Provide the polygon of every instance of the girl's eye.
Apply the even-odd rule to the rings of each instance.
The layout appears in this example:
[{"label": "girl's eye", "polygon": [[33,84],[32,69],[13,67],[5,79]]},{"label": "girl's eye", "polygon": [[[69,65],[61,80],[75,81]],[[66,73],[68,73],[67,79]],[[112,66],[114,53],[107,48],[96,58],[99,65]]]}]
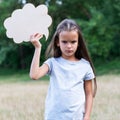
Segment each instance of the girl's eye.
[{"label": "girl's eye", "polygon": [[66,41],[61,41],[65,44],[68,42]]},{"label": "girl's eye", "polygon": [[74,44],[78,41],[74,40],[69,42],[65,40],[63,40],[62,43],[66,44],[69,43]]},{"label": "girl's eye", "polygon": [[77,42],[77,41],[74,40],[70,42],[73,44]]}]

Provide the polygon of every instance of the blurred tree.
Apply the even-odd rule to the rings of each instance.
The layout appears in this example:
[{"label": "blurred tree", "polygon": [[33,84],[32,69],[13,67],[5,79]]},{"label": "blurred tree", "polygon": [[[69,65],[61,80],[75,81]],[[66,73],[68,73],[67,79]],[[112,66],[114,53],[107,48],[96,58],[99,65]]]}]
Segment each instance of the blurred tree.
[{"label": "blurred tree", "polygon": [[43,44],[42,55],[41,59],[44,61],[44,54],[47,47],[56,28],[56,26],[59,22],[65,18],[71,18],[77,21],[79,25],[80,25],[84,36],[87,42],[88,47],[90,51],[90,53],[93,59],[99,61],[100,59],[103,60],[108,60],[112,58],[120,57],[120,5],[120,1],[118,0],[107,0],[109,1],[99,0],[96,1],[92,0],[85,0],[87,1],[81,0],[17,0],[13,0],[5,1],[7,0],[2,0],[0,4],[0,65],[4,67],[14,68],[18,69],[19,68],[21,69],[28,68],[30,65],[34,50],[33,51],[34,47],[29,43],[24,43],[17,45],[7,38],[5,34],[5,29],[3,26],[4,19],[10,16],[13,11],[14,10],[20,8],[26,3],[32,3],[36,6],[40,4],[46,4],[48,7],[49,11],[48,11],[51,16],[52,16],[53,22],[53,23],[49,30],[50,30],[50,34],[49,38],[47,42],[45,40],[41,40]]},{"label": "blurred tree", "polygon": [[5,29],[3,25],[4,20],[7,16],[11,16],[10,15],[13,10],[14,9],[18,7],[18,3],[14,0],[12,0],[5,2],[6,1],[1,1],[0,6],[0,64],[1,64],[7,59],[9,58],[6,57],[9,51],[16,50],[16,48],[12,42],[10,41],[8,40],[10,39],[6,38],[5,31]]},{"label": "blurred tree", "polygon": [[25,3],[30,2],[35,4],[36,5],[44,3],[44,0],[41,2],[38,0],[34,1],[34,0],[25,1],[21,0],[15,1],[17,0],[10,0],[8,1],[2,0],[0,4],[0,17],[1,15],[0,20],[0,39],[1,37],[0,44],[0,63],[1,67],[13,68],[18,69],[24,69],[29,66],[30,66],[30,61],[32,57],[33,53],[31,54],[32,50],[33,52],[33,47],[28,43],[15,44],[13,41],[6,37],[5,33],[6,31],[3,25],[4,21],[7,17],[10,17],[12,12],[16,9],[21,9]]},{"label": "blurred tree", "polygon": [[84,36],[87,41],[88,47],[92,56],[95,60],[101,59],[108,60],[112,58],[111,56],[115,57],[119,57],[120,55],[120,27],[119,29],[120,23],[120,1],[118,0],[111,0],[107,1],[101,0],[93,1],[95,0],[85,0],[87,1],[81,0],[76,0],[72,1],[66,0],[61,0],[62,2],[63,3],[59,5],[59,4],[55,6],[56,1],[50,1],[50,6],[51,10],[52,8],[56,9],[56,13],[54,13],[52,14],[55,21],[57,21],[58,24],[62,19],[66,18],[70,18],[74,19],[78,22],[81,27]]}]

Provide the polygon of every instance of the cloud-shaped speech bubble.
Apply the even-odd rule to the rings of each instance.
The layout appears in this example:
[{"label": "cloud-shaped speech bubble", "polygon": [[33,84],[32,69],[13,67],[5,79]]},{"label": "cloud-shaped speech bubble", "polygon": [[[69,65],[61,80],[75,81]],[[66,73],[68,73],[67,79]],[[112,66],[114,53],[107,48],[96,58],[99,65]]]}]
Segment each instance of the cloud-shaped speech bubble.
[{"label": "cloud-shaped speech bubble", "polygon": [[22,9],[18,9],[14,11],[13,12],[11,16],[12,17],[10,17],[6,19],[5,18],[4,25],[5,29],[6,27],[6,34],[8,38],[13,38],[14,42],[16,43],[20,43],[24,41],[26,42],[29,41],[30,37],[30,35],[37,33],[40,33],[45,35],[46,39],[48,38],[49,32],[48,28],[51,24],[52,23],[52,19],[51,16],[48,15],[48,9],[46,5],[43,5],[43,4],[36,7],[33,4],[29,3],[25,5]]}]

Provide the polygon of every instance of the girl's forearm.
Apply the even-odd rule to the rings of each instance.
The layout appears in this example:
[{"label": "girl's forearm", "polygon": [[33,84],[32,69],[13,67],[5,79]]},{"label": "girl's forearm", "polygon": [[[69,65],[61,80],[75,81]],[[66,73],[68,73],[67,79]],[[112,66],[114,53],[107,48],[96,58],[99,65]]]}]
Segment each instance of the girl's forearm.
[{"label": "girl's forearm", "polygon": [[30,69],[30,77],[33,79],[38,79],[38,72],[40,63],[40,59],[41,47],[37,48],[35,48],[34,56],[33,57]]},{"label": "girl's forearm", "polygon": [[90,115],[92,110],[93,100],[93,96],[94,95],[90,94],[86,96],[85,110],[85,113],[84,120],[90,120]]}]

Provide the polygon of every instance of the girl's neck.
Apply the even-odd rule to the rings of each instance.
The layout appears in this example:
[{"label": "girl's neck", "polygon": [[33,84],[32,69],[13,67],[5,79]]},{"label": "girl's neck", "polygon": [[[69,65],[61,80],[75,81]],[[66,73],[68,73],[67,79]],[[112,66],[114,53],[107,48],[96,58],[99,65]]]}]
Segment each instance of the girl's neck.
[{"label": "girl's neck", "polygon": [[78,61],[80,59],[78,59],[74,56],[69,57],[71,56],[64,56],[62,55],[61,57],[67,60],[72,61]]}]

